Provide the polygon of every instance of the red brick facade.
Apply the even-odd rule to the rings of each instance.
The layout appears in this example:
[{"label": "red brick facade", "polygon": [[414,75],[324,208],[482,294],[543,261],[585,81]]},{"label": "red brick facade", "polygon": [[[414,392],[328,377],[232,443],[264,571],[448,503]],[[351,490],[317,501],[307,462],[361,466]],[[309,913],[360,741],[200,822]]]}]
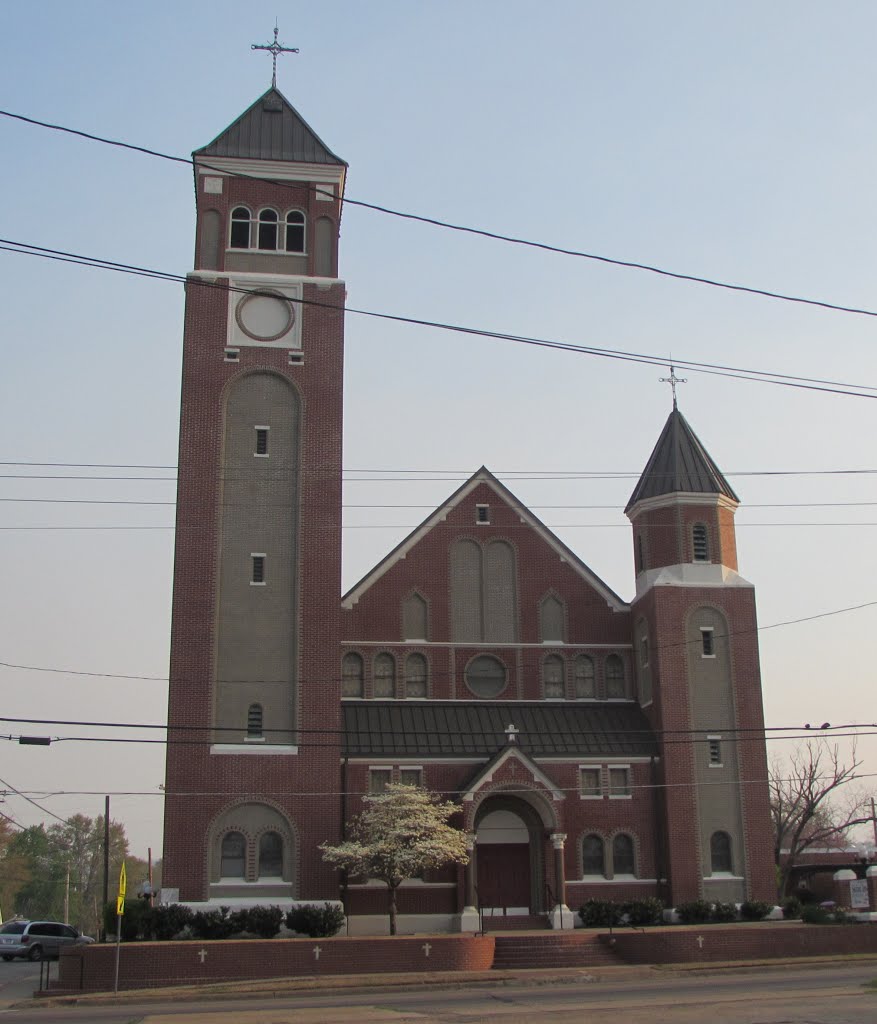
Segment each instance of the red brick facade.
[{"label": "red brick facade", "polygon": [[[423,784],[460,802],[459,825],[473,836],[474,862],[402,886],[400,913],[455,918],[489,885],[495,910],[538,913],[593,898],[773,898],[773,878],[766,783],[766,768],[753,590],[735,574],[734,503],[707,493],[667,492],[631,509],[639,597],[627,605],[484,469],[342,599],[340,595],[343,325],[344,283],[334,278],[343,164],[332,201],[316,198],[314,181],[326,181],[326,167],[292,159],[283,181],[273,160],[262,181],[236,176],[234,152],[219,169],[196,166],[198,221],[195,270],[186,291],[163,879],[184,901],[222,900],[222,894],[255,902],[344,898],[350,914],[383,914],[386,892],[358,883],[341,891],[338,875],[322,862],[318,844],[336,841],[369,792],[374,769],[420,771]],[[499,739],[466,757],[463,733],[441,737],[435,725],[420,749],[396,756],[377,745],[350,755],[342,736],[342,706],[371,703],[391,722],[396,705],[421,703],[425,721],[449,704],[477,715],[489,703],[563,716],[591,708],[598,730],[567,743],[565,733],[535,736],[497,721]],[[287,381],[295,430],[287,462],[232,461],[237,424],[229,402],[247,380]],[[301,340],[231,343],[242,317],[240,291],[263,295],[282,287],[302,289],[294,313]],[[263,210],[300,210],[307,221],[308,253],[268,252],[231,245],[232,211],[246,208],[257,222]],[[484,858],[518,857],[523,878],[504,892],[478,873],[478,850],[492,845]],[[222,653],[221,622],[241,630],[259,668],[236,676]],[[274,566],[290,564],[292,621],[270,616]],[[288,515],[289,551],[267,550],[263,519]],[[250,403],[241,430],[270,430],[275,409]],[[703,768],[708,736],[720,728],[725,760],[712,775]],[[701,629],[716,637],[719,662],[692,660]],[[286,473],[293,511],[261,498]],[[283,844],[283,864],[265,873],[267,835]],[[275,729],[261,714],[279,701],[291,726]],[[267,560],[268,580],[246,579],[251,554]],[[613,725],[620,707],[640,716],[637,729]],[[727,864],[711,845],[718,833],[730,844]],[[426,680],[409,678],[414,655],[426,666]],[[699,523],[705,530],[706,560],[692,539]],[[700,561],[703,579],[687,579],[688,564]],[[477,665],[495,677],[484,685],[473,675]],[[240,173],[254,173],[243,154]]]}]

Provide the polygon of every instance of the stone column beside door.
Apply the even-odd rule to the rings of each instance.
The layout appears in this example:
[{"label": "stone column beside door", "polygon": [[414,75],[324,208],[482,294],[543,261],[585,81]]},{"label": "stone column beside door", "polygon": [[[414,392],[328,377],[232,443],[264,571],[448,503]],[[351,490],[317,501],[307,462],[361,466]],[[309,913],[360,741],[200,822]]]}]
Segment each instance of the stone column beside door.
[{"label": "stone column beside door", "polygon": [[466,833],[466,846],[469,859],[464,869],[465,904],[459,918],[459,932],[479,932],[481,927],[477,904],[476,890],[477,864],[476,837],[474,833]]},{"label": "stone column beside door", "polygon": [[560,930],[572,930],[575,926],[575,916],[566,904],[564,850],[566,834],[562,833],[554,833],[550,836],[554,852],[554,870],[555,884],[554,895],[555,903],[553,907],[549,909],[549,920],[553,929]]}]

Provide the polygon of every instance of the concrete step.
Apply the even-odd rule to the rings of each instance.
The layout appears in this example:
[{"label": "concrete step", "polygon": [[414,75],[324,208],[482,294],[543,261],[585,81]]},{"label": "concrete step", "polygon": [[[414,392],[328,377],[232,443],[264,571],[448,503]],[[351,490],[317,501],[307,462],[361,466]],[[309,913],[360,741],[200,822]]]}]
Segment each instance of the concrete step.
[{"label": "concrete step", "polygon": [[496,935],[495,946],[494,969],[533,969],[557,967],[617,966],[620,962],[612,949],[600,942],[596,934],[583,934],[553,932],[545,935],[512,936]]}]

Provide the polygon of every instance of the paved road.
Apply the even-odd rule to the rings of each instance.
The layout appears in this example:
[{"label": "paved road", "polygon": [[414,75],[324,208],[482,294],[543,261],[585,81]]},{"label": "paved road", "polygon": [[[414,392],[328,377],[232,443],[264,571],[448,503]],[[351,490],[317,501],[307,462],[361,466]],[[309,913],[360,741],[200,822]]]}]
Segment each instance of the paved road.
[{"label": "paved road", "polygon": [[350,1024],[476,1024],[483,1021],[510,1024],[541,1018],[547,1024],[705,1024],[804,1024],[873,1024],[877,1019],[877,990],[865,990],[862,984],[877,977],[877,964],[853,964],[846,966],[777,967],[699,972],[637,972],[636,977],[619,972],[612,981],[503,985],[422,991],[296,994],[274,999],[257,998],[206,1002],[72,1006],[0,1010],[1,1024],[71,1024],[86,1021],[96,1024]]}]

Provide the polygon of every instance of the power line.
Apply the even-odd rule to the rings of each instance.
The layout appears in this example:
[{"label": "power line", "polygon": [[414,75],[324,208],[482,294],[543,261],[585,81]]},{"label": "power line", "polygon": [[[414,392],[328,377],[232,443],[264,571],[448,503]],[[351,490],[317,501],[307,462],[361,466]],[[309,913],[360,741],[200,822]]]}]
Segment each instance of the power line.
[{"label": "power line", "polygon": [[[344,196],[341,201],[343,205],[354,206],[400,219],[425,224],[443,229],[552,253],[624,268],[638,270],[681,281],[840,312],[872,317],[877,316],[877,311],[834,303],[765,289],[726,282],[704,276],[684,273],[637,261],[619,259],[455,223],[423,215],[398,210],[382,205],[354,199]],[[0,115],[39,127],[72,135],[91,141],[194,167],[195,160],[165,153],[145,147],[108,138],[57,124],[42,121],[0,109]],[[198,166],[234,177],[258,181],[286,188],[302,188],[279,180],[214,167],[202,161],[198,161]],[[320,186],[308,186],[311,191],[321,192]]]},{"label": "power line", "polygon": [[[169,677],[163,676],[98,672],[76,669],[40,666],[0,660],[0,667],[24,671],[34,671],[87,677],[144,681],[169,682]],[[877,606],[877,600],[818,613],[743,630],[737,630],[715,635],[714,640],[727,639],[822,619]],[[658,644],[653,648],[655,652],[700,644],[700,638],[675,642]],[[328,679],[297,679],[299,685],[341,683],[342,676]],[[233,680],[220,679],[215,682],[282,683],[290,681],[282,679],[268,680],[263,679]],[[429,676],[431,680],[450,677],[451,673],[431,670]],[[357,647],[357,641],[341,641],[341,647]],[[175,677],[176,682],[201,681]],[[578,650],[574,656],[588,655],[586,651]],[[388,641],[386,647],[391,648],[398,645]],[[587,648],[588,644],[584,643],[576,647]],[[630,645],[619,644],[619,650]],[[419,648],[415,648],[413,653],[420,653]],[[205,644],[212,640],[203,640]],[[547,651],[552,652],[550,645]]]},{"label": "power line", "polygon": [[[668,358],[622,350],[582,345],[529,336],[524,336],[424,319],[361,309],[310,299],[286,297],[287,302],[304,306],[311,306],[388,321],[567,352],[665,368],[671,362]],[[877,387],[763,371],[704,363],[676,358],[672,362],[686,371],[853,397],[877,399]],[[172,282],[247,294],[253,290],[230,285],[226,280],[220,283],[203,280],[194,275],[186,276],[124,264],[7,239],[0,239],[0,249],[22,255],[29,255],[88,267],[149,277]]]},{"label": "power line", "polygon": [[43,807],[34,800],[21,792],[0,777],[0,784],[17,795],[21,797],[45,814],[56,819],[66,825],[66,820],[60,817],[53,812]]}]

